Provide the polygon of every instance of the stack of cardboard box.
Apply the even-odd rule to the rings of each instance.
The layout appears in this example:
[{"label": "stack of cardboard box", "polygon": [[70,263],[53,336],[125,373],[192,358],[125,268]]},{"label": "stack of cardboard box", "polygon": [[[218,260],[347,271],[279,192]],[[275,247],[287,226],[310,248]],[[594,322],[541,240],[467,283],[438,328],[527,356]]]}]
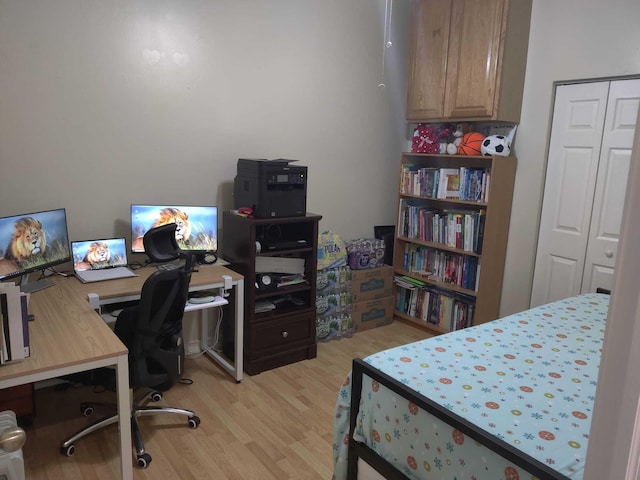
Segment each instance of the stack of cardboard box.
[{"label": "stack of cardboard box", "polygon": [[360,270],[351,270],[351,282],[350,286],[351,300],[351,313],[354,331],[356,332],[392,323],[394,306],[392,294],[393,288],[393,268],[387,264],[380,267]]}]

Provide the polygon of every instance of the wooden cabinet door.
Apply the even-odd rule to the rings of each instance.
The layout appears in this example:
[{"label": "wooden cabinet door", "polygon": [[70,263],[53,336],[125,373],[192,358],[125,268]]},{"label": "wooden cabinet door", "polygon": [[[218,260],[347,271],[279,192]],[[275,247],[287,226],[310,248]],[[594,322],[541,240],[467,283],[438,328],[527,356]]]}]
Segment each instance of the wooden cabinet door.
[{"label": "wooden cabinet door", "polygon": [[502,39],[505,0],[453,0],[452,5],[448,54],[447,77],[444,106],[445,118],[463,118],[492,117],[497,109],[497,95],[499,91],[500,69],[499,59]]},{"label": "wooden cabinet door", "polygon": [[440,119],[444,117],[445,84],[447,72],[447,54],[449,42],[449,30],[451,10],[451,0],[418,0],[414,5],[412,23],[408,77],[407,106],[406,118],[410,121],[422,121],[426,119]]}]

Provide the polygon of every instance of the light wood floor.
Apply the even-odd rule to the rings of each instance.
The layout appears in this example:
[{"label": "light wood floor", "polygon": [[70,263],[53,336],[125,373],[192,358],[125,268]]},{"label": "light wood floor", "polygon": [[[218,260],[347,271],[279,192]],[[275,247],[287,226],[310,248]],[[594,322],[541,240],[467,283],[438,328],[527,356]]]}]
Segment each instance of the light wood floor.
[{"label": "light wood floor", "polygon": [[[187,360],[185,376],[193,380],[193,385],[177,385],[167,392],[162,403],[195,410],[202,422],[198,429],[189,429],[182,417],[167,415],[144,417],[141,421],[145,446],[153,461],[147,469],[134,468],[134,479],[197,479],[236,480],[330,479],[332,475],[332,439],[333,411],[338,390],[351,367],[352,358],[366,356],[380,350],[428,337],[427,333],[405,324],[395,322],[391,325],[357,333],[354,337],[318,344],[318,357],[245,378],[239,385],[205,356]],[[53,388],[39,389],[36,394],[36,415],[33,425],[27,429],[27,442],[23,448],[27,478],[31,480],[112,480],[120,477],[116,426],[112,426],[78,442],[74,457],[64,457],[58,452],[61,439],[85,425],[93,418],[80,416],[79,402],[94,397],[106,401],[111,400],[111,393],[96,394],[83,387],[57,391]]]}]

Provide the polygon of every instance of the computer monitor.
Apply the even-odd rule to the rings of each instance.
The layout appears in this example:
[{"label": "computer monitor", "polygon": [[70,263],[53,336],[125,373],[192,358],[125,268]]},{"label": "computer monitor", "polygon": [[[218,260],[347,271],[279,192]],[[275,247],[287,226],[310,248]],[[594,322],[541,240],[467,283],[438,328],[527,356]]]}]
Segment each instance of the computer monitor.
[{"label": "computer monitor", "polygon": [[48,268],[71,261],[66,215],[65,209],[52,210],[12,216],[0,217],[0,280],[22,276],[20,283],[22,290],[31,292],[52,285],[47,281],[29,282],[28,274],[37,271],[43,271]]},{"label": "computer monitor", "polygon": [[217,236],[218,210],[216,206],[181,206],[159,205],[131,205],[131,221],[132,243],[131,249],[133,253],[144,253],[143,236],[151,228],[170,223],[177,223],[176,239],[180,249],[197,253],[217,252],[218,246]]}]

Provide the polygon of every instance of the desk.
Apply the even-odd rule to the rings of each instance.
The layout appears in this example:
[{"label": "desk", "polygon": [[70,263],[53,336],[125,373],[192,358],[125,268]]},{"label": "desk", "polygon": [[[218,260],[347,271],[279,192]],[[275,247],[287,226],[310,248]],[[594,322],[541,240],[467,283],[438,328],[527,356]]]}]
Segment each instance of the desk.
[{"label": "desk", "polygon": [[113,333],[91,306],[72,289],[70,279],[56,278],[54,286],[32,294],[29,307],[30,313],[34,314],[35,319],[29,326],[31,357],[0,367],[0,389],[108,366],[116,366],[118,411],[126,413],[119,418],[121,473],[122,480],[132,480],[133,476],[131,448],[130,407],[127,349],[124,345]]},{"label": "desk", "polygon": [[[210,348],[205,348],[205,352],[233,376],[236,382],[241,382],[243,374],[244,290],[244,276],[221,265],[199,265],[192,274],[189,288],[191,292],[216,289],[225,290],[225,275],[228,285],[233,286],[234,300],[231,306],[234,313],[235,326],[234,349],[234,364],[230,363],[227,359]],[[150,274],[158,270],[155,266],[146,266],[135,271],[138,276],[85,284],[74,278],[68,279],[68,283],[77,296],[88,300],[92,307],[99,308],[106,305],[138,300],[143,284]]]}]

